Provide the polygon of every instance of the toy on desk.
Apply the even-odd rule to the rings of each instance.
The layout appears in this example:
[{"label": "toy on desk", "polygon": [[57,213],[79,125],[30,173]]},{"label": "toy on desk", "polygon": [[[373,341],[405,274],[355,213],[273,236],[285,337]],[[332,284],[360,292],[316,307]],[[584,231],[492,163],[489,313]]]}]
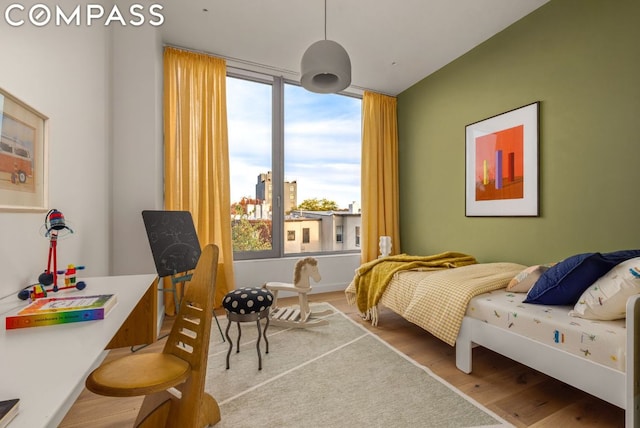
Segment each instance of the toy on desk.
[{"label": "toy on desk", "polygon": [[47,291],[45,287],[41,284],[37,284],[29,287],[31,288],[24,289],[19,293],[19,297],[23,300],[25,300],[28,298],[33,301],[39,298],[43,298],[47,296]]},{"label": "toy on desk", "polygon": [[[77,270],[82,270],[85,266],[75,266],[71,264],[64,270],[57,270],[57,245],[58,239],[67,235],[74,233],[67,223],[63,214],[58,209],[51,209],[47,214],[42,228],[42,234],[49,239],[50,244],[49,247],[47,267],[45,271],[39,275],[37,284],[30,285],[18,293],[18,297],[23,300],[29,299],[34,300],[40,297],[45,297],[48,292],[56,292],[63,289],[76,288],[80,290],[84,289],[87,285],[82,281],[77,281],[76,276]],[[58,286],[58,275],[64,275],[64,286]],[[46,286],[54,285],[47,290]]]},{"label": "toy on desk", "polygon": [[[77,282],[77,270],[83,270],[85,266],[76,266],[72,264],[69,264],[66,270],[61,270],[56,272],[60,275],[64,274],[64,287],[58,287],[58,290],[70,288],[74,288],[83,289],[85,286],[83,281]],[[53,291],[58,291],[54,289]]]},{"label": "toy on desk", "polygon": [[57,275],[64,275],[64,286],[55,285],[51,288],[47,289],[45,284],[41,283],[30,285],[18,293],[18,297],[22,300],[30,299],[32,301],[46,296],[51,292],[56,292],[62,290],[74,288],[80,290],[84,289],[87,284],[83,281],[77,281],[77,270],[84,270],[84,266],[77,266],[70,264],[66,270],[61,270],[56,272]]},{"label": "toy on desk", "polygon": [[42,228],[44,236],[49,238],[50,242],[47,267],[45,271],[38,278],[39,282],[44,285],[54,285],[54,291],[57,291],[57,278],[56,274],[57,270],[57,244],[58,238],[73,233],[73,230],[67,225],[63,214],[59,211],[55,209],[51,209],[47,214],[45,218],[45,222]]},{"label": "toy on desk", "polygon": [[[77,288],[78,290],[82,290],[88,285],[83,281],[76,281],[75,271],[71,277],[70,269],[58,271],[59,274],[65,273],[65,283],[64,287],[55,286],[48,289],[44,284],[33,284],[26,287],[18,293],[18,298],[22,300],[30,299],[32,301],[43,297],[47,297],[47,293],[54,293],[62,290],[66,290],[72,288]],[[84,266],[75,266],[74,270],[79,270],[84,269]]]}]

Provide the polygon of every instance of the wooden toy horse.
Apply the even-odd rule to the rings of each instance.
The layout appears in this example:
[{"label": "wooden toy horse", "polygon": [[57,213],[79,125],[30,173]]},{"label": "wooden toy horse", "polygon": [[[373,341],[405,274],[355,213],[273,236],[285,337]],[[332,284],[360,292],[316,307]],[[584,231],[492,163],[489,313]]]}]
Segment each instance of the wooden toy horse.
[{"label": "wooden toy horse", "polygon": [[[312,289],[310,282],[310,278],[317,282],[321,281],[321,276],[318,269],[318,263],[316,259],[311,257],[307,257],[298,261],[295,266],[294,273],[294,284],[277,282],[268,282],[263,286],[273,293],[274,297],[274,301],[271,308],[270,319],[270,323],[273,325],[302,328],[324,325],[328,324],[328,320],[324,319],[313,319],[312,316],[323,316],[331,314],[331,310],[319,312],[311,312],[307,298],[307,295]],[[294,292],[298,294],[299,302],[299,306],[285,307],[277,307],[278,291]]]}]

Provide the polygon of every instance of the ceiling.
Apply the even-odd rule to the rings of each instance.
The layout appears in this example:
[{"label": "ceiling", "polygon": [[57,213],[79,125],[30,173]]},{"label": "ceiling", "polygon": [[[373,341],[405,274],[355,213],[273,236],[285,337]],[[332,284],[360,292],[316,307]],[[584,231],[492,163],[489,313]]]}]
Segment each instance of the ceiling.
[{"label": "ceiling", "polygon": [[[359,91],[366,89],[390,95],[396,95],[465,53],[547,2],[543,0],[327,0],[326,37],[341,44],[348,51],[352,64],[352,90]],[[163,2],[165,22],[160,28],[164,43],[175,46],[213,54],[227,59],[228,66],[255,71],[262,71],[299,81],[300,60],[306,48],[314,42],[324,38],[324,13],[325,4],[323,0],[191,0]]]}]

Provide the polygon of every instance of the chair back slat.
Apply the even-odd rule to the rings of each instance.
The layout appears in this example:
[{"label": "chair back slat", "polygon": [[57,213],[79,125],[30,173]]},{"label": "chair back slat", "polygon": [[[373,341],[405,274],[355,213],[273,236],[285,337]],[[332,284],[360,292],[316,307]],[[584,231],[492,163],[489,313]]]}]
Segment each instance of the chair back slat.
[{"label": "chair back slat", "polygon": [[209,339],[213,314],[213,304],[218,262],[218,247],[210,243],[203,249],[191,279],[186,285],[184,295],[175,321],[164,348],[163,352],[172,354],[188,362],[193,370],[199,370],[203,363],[206,367],[206,359],[208,355]]}]

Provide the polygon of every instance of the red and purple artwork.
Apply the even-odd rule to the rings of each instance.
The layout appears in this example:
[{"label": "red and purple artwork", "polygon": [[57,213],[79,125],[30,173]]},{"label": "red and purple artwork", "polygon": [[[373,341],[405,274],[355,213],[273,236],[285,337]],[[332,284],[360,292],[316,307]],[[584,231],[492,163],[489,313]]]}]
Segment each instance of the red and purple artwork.
[{"label": "red and purple artwork", "polygon": [[475,200],[480,201],[514,199],[522,199],[524,195],[524,124],[488,134],[475,139]]}]

